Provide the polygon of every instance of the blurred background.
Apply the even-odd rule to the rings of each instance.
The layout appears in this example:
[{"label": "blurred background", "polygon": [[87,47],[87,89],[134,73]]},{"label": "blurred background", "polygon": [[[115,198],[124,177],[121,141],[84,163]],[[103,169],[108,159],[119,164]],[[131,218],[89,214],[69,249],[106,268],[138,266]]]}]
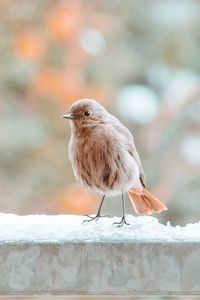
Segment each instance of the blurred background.
[{"label": "blurred background", "polygon": [[[49,214],[72,213],[79,214],[94,213],[97,209],[100,200],[99,196],[86,193],[75,181],[67,152],[67,147],[70,135],[69,124],[59,117],[67,111],[70,104],[80,98],[95,98],[103,104],[125,124],[134,135],[137,148],[140,154],[149,187],[154,194],[168,206],[169,210],[158,217],[163,224],[170,220],[173,225],[199,221],[200,213],[200,56],[200,2],[196,0],[128,0],[124,1],[114,0],[55,1],[47,0],[5,0],[0,2],[0,172],[0,212],[26,214],[42,213]],[[105,200],[104,211],[113,215],[121,215],[121,200],[115,197]],[[128,200],[126,212],[134,214]]]},{"label": "blurred background", "polygon": [[[200,2],[193,0],[92,0],[53,1],[49,0],[0,0],[0,161],[0,212],[26,214],[42,213],[49,214],[72,213],[76,214],[93,213],[97,210],[100,196],[87,193],[75,182],[67,152],[67,147],[70,135],[69,124],[60,118],[72,102],[80,98],[96,98],[123,122],[134,135],[137,148],[140,154],[149,187],[154,194],[168,206],[169,210],[157,216],[163,224],[169,221],[174,225],[178,224],[182,225],[192,222],[198,222],[200,217],[200,29]],[[113,215],[121,215],[121,202],[119,198],[110,198],[105,201],[104,211]],[[127,200],[127,212],[133,214],[132,208]]]}]

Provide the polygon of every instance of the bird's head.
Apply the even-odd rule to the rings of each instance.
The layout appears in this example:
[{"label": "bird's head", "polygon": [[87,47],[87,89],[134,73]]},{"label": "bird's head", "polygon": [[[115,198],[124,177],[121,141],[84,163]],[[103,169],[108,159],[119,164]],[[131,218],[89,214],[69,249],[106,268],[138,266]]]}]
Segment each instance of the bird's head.
[{"label": "bird's head", "polygon": [[104,107],[97,102],[96,100],[92,99],[82,99],[75,102],[71,105],[69,109],[68,114],[62,116],[62,118],[64,118],[70,120],[73,125],[77,127],[78,126],[82,127],[85,126],[92,126],[100,124],[105,123],[107,114],[108,114]]}]

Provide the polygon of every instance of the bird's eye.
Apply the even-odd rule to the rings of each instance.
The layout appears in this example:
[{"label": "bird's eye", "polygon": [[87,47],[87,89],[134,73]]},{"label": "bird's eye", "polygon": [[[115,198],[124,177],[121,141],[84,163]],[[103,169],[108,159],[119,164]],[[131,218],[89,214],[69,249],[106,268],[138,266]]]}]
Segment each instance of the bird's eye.
[{"label": "bird's eye", "polygon": [[84,114],[86,116],[90,116],[92,114],[91,111],[85,111]]}]

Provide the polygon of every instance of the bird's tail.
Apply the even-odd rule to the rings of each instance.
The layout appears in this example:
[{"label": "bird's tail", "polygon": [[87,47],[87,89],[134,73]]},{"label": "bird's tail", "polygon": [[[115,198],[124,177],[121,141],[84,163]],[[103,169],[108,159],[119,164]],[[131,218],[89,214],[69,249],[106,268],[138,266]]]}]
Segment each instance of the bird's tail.
[{"label": "bird's tail", "polygon": [[162,211],[167,210],[167,207],[161,202],[156,198],[144,187],[143,190],[140,190],[136,188],[132,188],[132,189],[128,191],[129,198],[133,207],[133,208],[137,214],[146,214],[150,215],[155,212],[158,213],[159,213]]}]

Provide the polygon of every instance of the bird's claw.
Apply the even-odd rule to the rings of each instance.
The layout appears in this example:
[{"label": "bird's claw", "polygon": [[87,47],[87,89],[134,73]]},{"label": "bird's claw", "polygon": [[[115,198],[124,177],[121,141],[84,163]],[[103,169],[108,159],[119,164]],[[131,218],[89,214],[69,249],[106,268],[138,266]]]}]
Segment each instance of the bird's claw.
[{"label": "bird's claw", "polygon": [[124,216],[123,216],[120,222],[114,222],[113,225],[117,225],[116,228],[120,228],[121,227],[125,224],[125,225],[129,225],[131,224],[127,222]]},{"label": "bird's claw", "polygon": [[100,218],[109,217],[109,218],[112,216],[108,215],[103,215],[97,214],[97,215],[93,217],[89,215],[85,214],[87,215],[83,215],[89,218],[89,220],[83,220],[82,224],[83,223],[90,222],[95,220],[97,222]]}]

